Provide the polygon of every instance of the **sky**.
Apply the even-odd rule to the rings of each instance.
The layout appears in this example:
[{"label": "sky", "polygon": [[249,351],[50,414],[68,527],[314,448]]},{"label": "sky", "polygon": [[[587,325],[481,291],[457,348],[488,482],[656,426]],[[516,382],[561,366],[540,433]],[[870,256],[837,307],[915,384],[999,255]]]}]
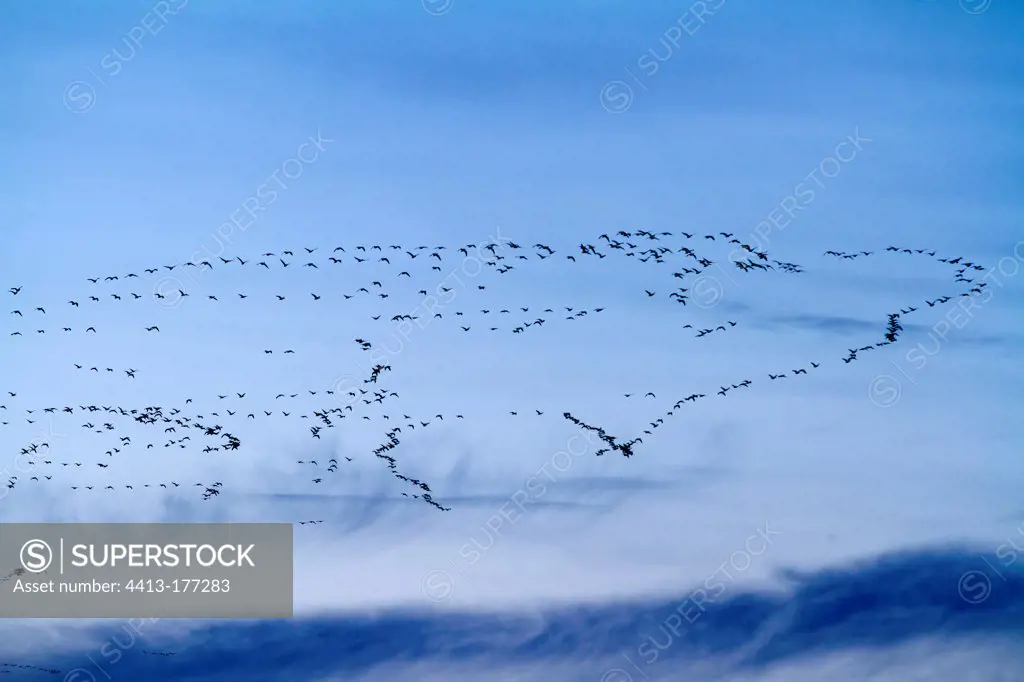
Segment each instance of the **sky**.
[{"label": "sky", "polygon": [[[1023,661],[1018,643],[1024,627],[1024,516],[1020,428],[1024,237],[1021,227],[1023,12],[1006,0],[602,2],[468,3],[461,0],[261,3],[129,0],[0,8],[0,64],[8,90],[0,115],[2,202],[0,264],[6,305],[0,367],[0,475],[17,482],[0,493],[0,522],[294,522],[294,620],[6,620],[0,662],[12,679],[117,680],[687,680],[1007,680]],[[162,448],[170,436],[79,404],[211,414],[243,443],[237,451],[205,453],[200,442]],[[420,501],[371,451],[408,422],[393,453],[401,473],[427,482],[442,511]],[[562,416],[565,412],[624,441],[642,437],[628,459]],[[348,414],[314,440],[302,415],[330,407]],[[843,362],[849,351],[882,341],[889,313],[901,313],[899,341]],[[743,272],[732,261],[750,256],[729,238],[766,253],[774,270]],[[27,443],[45,444],[50,465],[18,455]],[[223,481],[222,494],[205,501],[193,484]],[[387,390],[381,404],[346,397],[357,390]],[[376,362],[391,366],[373,387],[362,383]],[[714,262],[695,273],[671,274],[698,265],[680,247]],[[980,265],[957,283],[955,257]],[[107,434],[81,424],[117,421]],[[653,246],[673,251],[641,262]],[[685,307],[668,294],[688,287]]]}]

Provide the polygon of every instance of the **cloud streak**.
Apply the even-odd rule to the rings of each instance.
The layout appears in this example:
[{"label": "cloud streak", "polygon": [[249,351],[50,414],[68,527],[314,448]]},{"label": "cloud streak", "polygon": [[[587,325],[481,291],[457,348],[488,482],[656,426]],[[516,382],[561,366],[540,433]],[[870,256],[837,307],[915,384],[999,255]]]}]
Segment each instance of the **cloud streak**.
[{"label": "cloud streak", "polygon": [[[412,610],[336,614],[285,622],[188,623],[186,633],[156,622],[93,625],[88,637],[95,645],[51,650],[44,656],[29,656],[18,664],[86,670],[75,682],[110,678],[161,680],[276,680],[379,673],[382,680],[407,679],[409,670],[442,671],[472,664],[499,670],[579,661],[578,674],[561,679],[598,679],[618,657],[628,680],[652,679],[696,660],[741,674],[764,671],[810,658],[857,650],[888,651],[924,638],[1016,640],[1024,633],[1024,573],[1018,565],[1003,566],[1002,579],[993,584],[985,600],[973,602],[958,593],[958,585],[967,573],[988,570],[984,552],[970,546],[947,546],[884,555],[818,571],[785,573],[776,588],[765,592],[731,588],[720,600],[704,600],[703,612],[690,623],[667,619],[705,589],[703,585],[683,593],[630,601],[560,608],[533,613],[455,612]],[[142,652],[156,648],[176,655],[156,658]],[[638,668],[629,668],[622,659],[625,652]]]}]

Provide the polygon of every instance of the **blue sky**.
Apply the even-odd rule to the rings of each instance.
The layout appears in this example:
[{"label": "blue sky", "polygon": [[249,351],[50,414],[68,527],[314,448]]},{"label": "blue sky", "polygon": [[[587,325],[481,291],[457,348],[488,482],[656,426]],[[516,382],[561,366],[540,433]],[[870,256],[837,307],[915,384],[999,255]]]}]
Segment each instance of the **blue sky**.
[{"label": "blue sky", "polygon": [[[1019,421],[1024,235],[1020,227],[1022,12],[1002,0],[644,3],[290,2],[282,3],[166,1],[5,5],[0,22],[7,104],[0,112],[4,183],[0,257],[6,303],[0,376],[3,466],[19,480],[0,502],[0,521],[326,521],[295,529],[295,622],[159,621],[128,642],[125,622],[9,621],[1,663],[57,668],[71,679],[409,679],[722,680],[881,679],[996,679],[1019,662],[1022,593],[1016,547],[1024,548]],[[244,446],[233,454],[174,448],[104,454],[117,440],[81,429],[82,415],[38,413],[64,404],[185,407],[195,412],[274,410],[272,417],[230,422]],[[345,419],[316,441],[298,418],[359,385],[369,362],[353,338],[370,339],[393,368],[380,382],[401,397]],[[647,264],[602,246],[619,231],[672,232],[653,245],[689,246],[715,264],[681,282],[670,273],[695,264],[678,253]],[[370,453],[404,414],[432,425],[405,433],[395,455],[403,473],[428,481],[446,514],[400,495],[409,491]],[[805,271],[744,274],[733,266],[723,231]],[[594,456],[600,445],[560,416],[566,411],[623,439],[644,435],[634,457]],[[55,460],[85,463],[36,483],[17,451],[45,440]],[[948,259],[958,255],[985,268],[968,274],[990,287],[966,311]],[[887,315],[910,306],[899,343],[842,363],[848,350],[881,340]],[[164,492],[158,482],[225,481],[216,500]],[[502,274],[459,246],[492,244],[514,269]],[[129,281],[126,273],[193,260],[212,260],[214,270],[178,269]],[[720,584],[696,622],[681,621],[678,606]],[[381,244],[394,263],[355,263],[356,245]],[[551,319],[517,335],[500,308]],[[672,635],[653,663],[640,647],[669,621]],[[295,251],[293,266],[258,268],[262,253]],[[306,460],[341,462],[319,485]],[[141,427],[119,422],[117,434],[156,439]],[[421,326],[388,321],[432,308]],[[667,297],[678,285],[691,288],[685,308]],[[887,245],[936,251],[937,256],[885,252]],[[875,253],[853,260],[822,256],[826,250]],[[675,401],[697,391],[709,397],[673,411]],[[685,325],[728,328],[698,339]],[[581,255],[579,243],[595,244],[608,258]],[[819,366],[779,382],[767,374]],[[417,293],[449,287],[443,304]],[[588,310],[582,319],[540,311]],[[750,388],[714,394],[749,377]],[[556,251],[541,261],[536,242]]]}]

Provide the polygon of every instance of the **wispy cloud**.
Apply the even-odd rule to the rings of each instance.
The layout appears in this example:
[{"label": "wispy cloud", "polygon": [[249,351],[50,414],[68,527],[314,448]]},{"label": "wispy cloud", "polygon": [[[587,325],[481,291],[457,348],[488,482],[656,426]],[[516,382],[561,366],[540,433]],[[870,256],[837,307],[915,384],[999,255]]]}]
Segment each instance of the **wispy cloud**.
[{"label": "wispy cloud", "polygon": [[[767,316],[755,316],[749,324],[763,329],[778,330],[785,328],[825,332],[840,335],[847,337],[854,334],[877,332],[880,338],[884,332],[885,326],[884,318],[875,321],[829,314],[796,313]],[[904,331],[908,332],[913,330],[924,331],[928,328],[920,325],[904,324]]]},{"label": "wispy cloud", "polygon": [[[816,572],[788,572],[778,590],[763,592],[732,587],[719,599],[704,600],[700,618],[665,632],[666,617],[704,588],[643,600],[572,607],[534,613],[403,611],[325,616],[285,622],[190,623],[184,635],[157,624],[135,629],[106,623],[92,627],[92,640],[103,643],[119,632],[116,647],[60,648],[9,663],[84,670],[73,682],[102,679],[103,673],[125,679],[170,680],[274,680],[379,673],[382,679],[412,679],[404,674],[413,668],[437,673],[471,663],[501,669],[535,665],[556,666],[576,661],[576,673],[560,679],[596,680],[618,658],[625,675],[607,679],[625,682],[655,679],[656,665],[668,672],[696,661],[728,661],[732,674],[768,669],[810,657],[864,649],[887,651],[926,637],[1018,639],[1024,632],[1024,574],[1015,566],[1005,567],[1003,577],[984,602],[971,603],[958,594],[957,585],[965,572],[985,567],[975,548],[945,547],[882,556]],[[644,644],[662,660],[640,670],[630,669],[620,654]],[[161,658],[143,653],[156,647],[176,655]],[[771,624],[771,637],[763,637],[766,624]]]}]

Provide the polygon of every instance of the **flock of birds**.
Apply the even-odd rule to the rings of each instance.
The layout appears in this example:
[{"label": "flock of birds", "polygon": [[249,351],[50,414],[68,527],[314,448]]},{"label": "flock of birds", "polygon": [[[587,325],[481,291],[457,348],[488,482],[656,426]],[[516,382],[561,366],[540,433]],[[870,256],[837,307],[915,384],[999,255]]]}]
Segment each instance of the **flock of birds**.
[{"label": "flock of birds", "polygon": [[[393,276],[370,275],[364,284],[346,292],[321,279],[307,300],[309,305],[340,306],[353,298],[376,299],[385,306],[403,280],[444,271],[444,264],[454,256],[464,267],[470,258],[478,261],[481,270],[508,277],[522,261],[578,262],[620,256],[651,266],[669,265],[659,272],[661,283],[641,294],[685,306],[693,300],[692,281],[713,267],[732,266],[745,273],[777,271],[792,274],[805,272],[802,266],[772,259],[763,248],[742,242],[730,233],[698,234],[621,230],[562,254],[549,244],[535,243],[530,250],[510,240],[456,247],[383,245],[285,250],[247,258],[214,257],[206,261],[150,266],[134,272],[87,277],[88,293],[67,297],[63,307],[48,301],[28,301],[23,285],[8,288],[14,304],[8,317],[13,326],[7,334],[13,338],[53,331],[101,334],[101,324],[89,318],[89,307],[156,300],[158,305],[139,309],[144,312],[186,307],[192,299],[218,305],[258,298],[254,292],[190,293],[176,273],[224,269],[265,271],[308,270],[310,278],[329,268],[377,266]],[[18,446],[11,455],[24,457],[32,471],[11,475],[5,484],[9,490],[28,484],[61,484],[79,494],[119,489],[166,491],[195,488],[206,501],[221,495],[223,481],[153,480],[116,485],[84,476],[86,470],[104,474],[128,452],[157,449],[198,451],[208,455],[241,450],[244,423],[273,417],[302,422],[312,438],[319,440],[346,418],[387,423],[381,443],[371,451],[408,490],[401,495],[447,511],[427,482],[403,472],[396,454],[405,434],[448,420],[466,419],[462,414],[409,415],[397,407],[400,394],[384,385],[392,365],[376,363],[350,391],[335,387],[284,391],[260,399],[246,391],[223,391],[195,398],[207,407],[198,409],[190,396],[180,405],[57,404],[18,408],[18,390],[6,390],[0,409],[0,428],[19,418],[31,425],[63,415],[77,419],[77,429],[107,438],[96,460],[52,456],[48,441]],[[424,322],[454,318],[464,333],[477,328],[480,317],[513,320],[505,324],[482,323],[485,329],[519,334],[559,318],[575,322],[604,311],[605,307],[533,306],[487,306],[439,313],[430,309],[371,315],[364,336],[353,340],[358,351],[374,351],[372,323]],[[605,445],[596,454],[618,453],[628,457],[669,418],[682,412],[686,404],[751,388],[759,379],[747,378],[673,397],[668,409],[654,415],[643,432],[627,438],[614,436],[564,410],[553,410],[578,428],[595,432]],[[986,284],[972,274],[985,268],[962,257],[938,257],[936,251],[889,246],[886,253],[929,258],[956,268],[953,280],[970,288],[923,302],[929,307],[981,293]],[[842,360],[847,365],[865,353],[897,342],[904,317],[919,310],[915,305],[891,313],[879,338],[849,350]],[[108,366],[81,358],[68,363],[75,371],[119,375],[130,381],[145,378],[139,368]],[[344,466],[337,457],[297,460],[315,486]],[[722,333],[740,325],[735,319],[712,325],[685,323],[698,339]],[[720,241],[732,249],[728,260],[716,261],[697,251],[697,244]],[[766,372],[767,382],[804,375],[821,367],[820,361],[807,366]],[[875,251],[828,251],[824,255],[848,261],[876,256]],[[511,417],[544,416],[546,409],[508,410]],[[261,312],[292,295],[273,294],[255,310]],[[293,348],[262,348],[263,354],[295,355]],[[455,291],[447,278],[433,290],[438,296]],[[140,328],[147,333],[160,333],[160,325],[145,322]],[[426,297],[429,289],[412,285],[407,292]],[[485,292],[487,285],[474,282],[469,291]],[[59,316],[54,328],[38,322]],[[302,520],[299,525],[320,525],[323,520]],[[149,431],[153,437],[140,440],[139,434]],[[129,424],[136,431],[122,435]],[[657,400],[652,391],[642,397]]]},{"label": "flock of birds", "polygon": [[[48,439],[37,439],[6,454],[20,458],[32,471],[20,469],[5,482],[8,492],[22,485],[61,484],[76,495],[115,490],[196,491],[205,501],[219,497],[225,485],[222,481],[153,480],[119,485],[88,479],[87,470],[104,475],[125,455],[140,450],[192,451],[208,455],[242,450],[245,423],[272,418],[301,422],[315,441],[347,419],[388,423],[381,443],[367,453],[381,460],[393,476],[409,489],[400,495],[446,512],[451,509],[437,500],[429,483],[403,472],[396,454],[405,434],[450,421],[465,420],[464,414],[409,415],[397,407],[401,395],[383,384],[392,372],[391,363],[376,362],[350,390],[338,387],[281,391],[264,397],[233,390],[186,398],[180,405],[53,404],[41,407],[20,406],[18,390],[0,392],[0,434],[16,419],[33,426],[57,418],[76,419],[77,429],[104,439],[94,458],[56,456]],[[621,255],[649,265],[673,264],[663,286],[636,292],[638,297],[663,298],[682,307],[692,300],[688,280],[730,262],[743,273],[777,271],[790,274],[805,273],[803,266],[771,259],[765,250],[742,242],[729,233],[702,235],[636,230],[601,236],[593,243],[583,243],[563,260],[571,262]],[[53,330],[99,334],[99,324],[87,318],[89,306],[155,300],[160,308],[178,308],[195,298],[222,305],[231,300],[241,303],[257,295],[244,292],[189,295],[183,282],[163,280],[148,294],[132,291],[99,291],[144,277],[131,273],[87,278],[91,293],[67,299],[65,315]],[[535,306],[483,306],[476,311],[423,312],[371,315],[364,337],[372,337],[371,322],[397,323],[455,319],[464,334],[479,327],[479,316],[519,320],[496,326],[485,322],[482,328],[519,334],[559,318],[574,322],[602,312],[605,307]],[[669,408],[654,415],[640,434],[622,438],[563,409],[560,417],[581,430],[595,433],[603,444],[594,454],[618,453],[628,458],[670,418],[684,413],[687,404],[748,389],[764,380],[771,382],[809,374],[823,365],[816,361],[800,367],[767,371],[764,379],[752,377],[671,397]],[[318,248],[302,249],[311,259],[299,267],[313,271],[350,263],[356,267],[372,261],[396,269],[395,279],[412,278],[411,266],[397,263],[404,259],[429,263],[430,272],[441,272],[446,253],[445,246],[411,248],[374,246],[336,247],[325,262],[312,259]],[[558,253],[551,245],[535,243],[532,254],[520,254],[521,245],[508,241],[480,246],[469,244],[448,251],[466,259],[477,255],[483,267],[498,275],[509,275],[520,260],[550,260]],[[890,246],[884,251],[895,255],[926,257],[956,268],[952,281],[965,289],[922,301],[930,309],[962,297],[979,296],[987,285],[973,274],[986,268],[962,257],[939,257],[935,251]],[[45,334],[50,328],[29,321],[48,319],[58,310],[52,302],[34,301],[21,306],[27,294],[20,284],[7,290],[16,303],[7,318],[17,326],[8,331],[11,338]],[[847,366],[865,353],[896,343],[903,331],[902,318],[918,311],[920,305],[911,305],[889,314],[876,339],[849,350],[841,359]],[[364,297],[386,302],[396,291],[378,277],[347,293],[328,289],[310,292],[309,303],[322,306]],[[251,258],[217,258],[217,267],[284,270],[296,263],[292,249]],[[296,460],[313,485],[321,484],[354,457],[340,456]],[[720,239],[736,247],[726,261],[715,262],[684,243],[674,249],[661,243],[672,238],[713,242]],[[70,362],[69,371],[119,376],[127,380],[145,379],[145,373],[136,367],[113,367],[80,359]],[[699,339],[737,328],[737,320],[722,320],[720,324],[683,324]],[[140,271],[151,278],[180,269],[215,269],[213,261],[148,267]],[[56,675],[64,671],[36,666],[0,662],[0,675],[18,670]],[[824,255],[848,261],[876,256],[875,251],[828,251]],[[508,410],[511,418],[542,417],[550,411],[534,408]],[[373,352],[375,343],[359,336],[352,341],[359,352]],[[624,398],[659,402],[657,394],[624,393]],[[264,354],[294,355],[294,348],[262,348]],[[323,525],[326,519],[296,520],[299,527]],[[0,579],[3,583],[25,573],[20,567]],[[142,655],[167,657],[176,653],[141,650]],[[275,293],[265,305],[286,301],[287,296]],[[160,333],[158,324],[143,324],[145,333]],[[449,293],[453,288],[442,284],[434,293]],[[486,291],[485,284],[476,284],[470,290]],[[428,296],[428,289],[417,289],[417,296]]]}]

